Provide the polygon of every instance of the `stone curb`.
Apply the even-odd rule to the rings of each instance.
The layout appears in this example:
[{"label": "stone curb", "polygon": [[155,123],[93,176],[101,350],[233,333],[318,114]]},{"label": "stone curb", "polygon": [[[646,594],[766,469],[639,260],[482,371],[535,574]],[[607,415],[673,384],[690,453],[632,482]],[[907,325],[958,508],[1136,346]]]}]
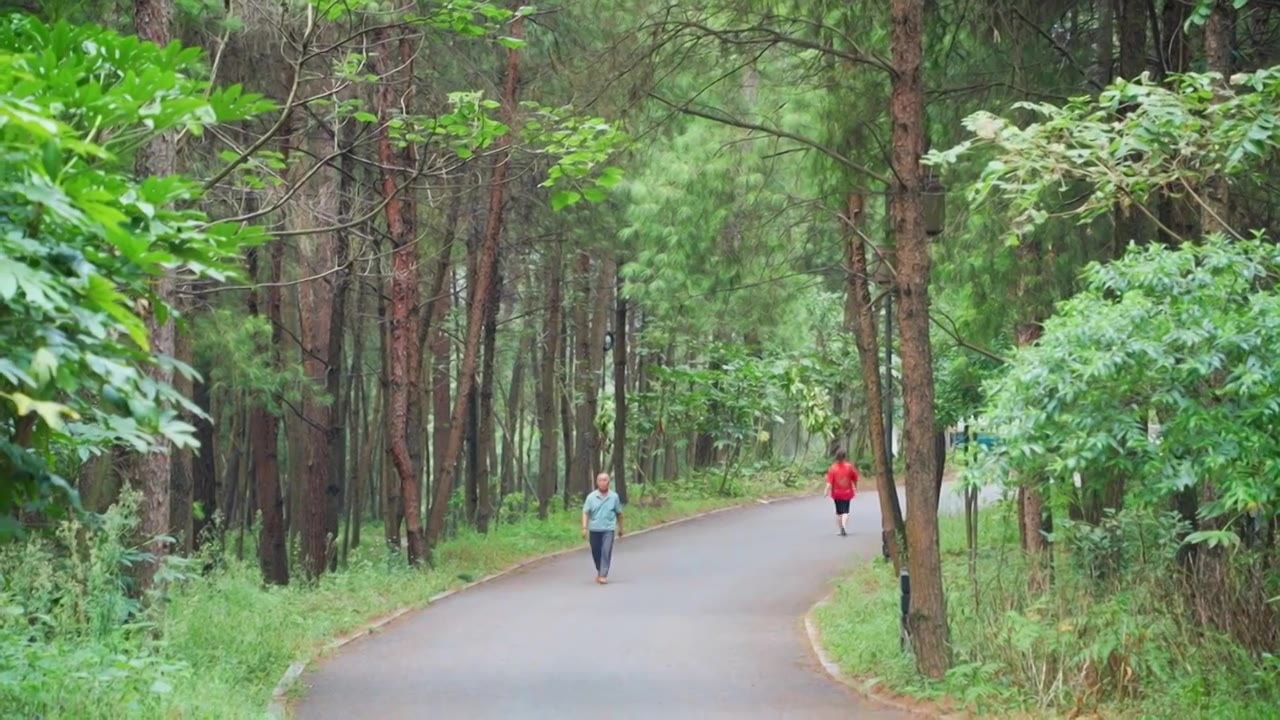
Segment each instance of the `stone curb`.
[{"label": "stone curb", "polygon": [[[267,711],[269,716],[275,718],[288,718],[288,693],[306,669],[317,657],[331,653],[361,638],[374,633],[404,615],[416,610],[421,610],[449,597],[508,575],[526,567],[562,556],[581,551],[582,547],[572,547],[544,554],[515,564],[485,577],[437,594],[429,598],[424,605],[405,606],[366,624],[357,630],[327,643],[319,654],[294,663],[288,668],[272,691],[272,698]],[[812,494],[804,492],[745,501],[669,521],[633,532],[628,532],[625,537],[632,537],[729,511],[741,509],[756,504],[767,504],[806,497]]]},{"label": "stone curb", "polygon": [[876,704],[892,708],[907,713],[910,717],[939,718],[943,717],[936,714],[924,714],[917,708],[910,707],[894,698],[875,692],[868,683],[861,683],[845,674],[826,652],[823,646],[815,617],[818,610],[830,604],[837,591],[833,590],[813,605],[804,616],[804,625],[809,644],[812,651],[825,671],[833,680],[850,689],[860,696]]},{"label": "stone curb", "polygon": [[811,607],[804,617],[804,625],[809,644],[812,651],[827,674],[836,682],[846,687],[858,695],[876,704],[894,709],[905,713],[910,717],[934,720],[958,720],[965,716],[946,713],[938,709],[924,708],[902,702],[899,698],[875,691],[870,683],[845,674],[838,665],[826,652],[821,642],[821,635],[816,622],[816,612],[831,603],[836,593],[834,589]]}]

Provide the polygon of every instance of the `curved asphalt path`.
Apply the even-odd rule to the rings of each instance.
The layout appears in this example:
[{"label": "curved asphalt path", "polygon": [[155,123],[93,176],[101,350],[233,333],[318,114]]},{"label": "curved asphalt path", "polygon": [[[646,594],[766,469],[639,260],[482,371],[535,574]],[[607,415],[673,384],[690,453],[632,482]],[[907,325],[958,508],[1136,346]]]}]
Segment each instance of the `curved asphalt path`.
[{"label": "curved asphalt path", "polygon": [[303,679],[309,686],[294,715],[305,720],[375,718],[594,720],[705,718],[886,719],[909,717],[862,701],[823,673],[805,638],[802,617],[844,570],[880,551],[879,517],[876,493],[864,491],[852,504],[849,537],[837,537],[829,499],[805,498],[733,510],[617,542],[609,586],[597,586],[586,549],[533,566],[459,594],[403,618],[318,664]]}]

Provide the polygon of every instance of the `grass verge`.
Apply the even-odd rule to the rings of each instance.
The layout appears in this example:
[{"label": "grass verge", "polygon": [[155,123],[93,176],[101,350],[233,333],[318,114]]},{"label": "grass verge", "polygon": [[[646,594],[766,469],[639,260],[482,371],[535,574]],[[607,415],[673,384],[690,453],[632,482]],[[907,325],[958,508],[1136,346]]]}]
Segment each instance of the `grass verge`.
[{"label": "grass verge", "polygon": [[963,709],[985,716],[1041,718],[1272,718],[1280,704],[1280,661],[1271,656],[1255,657],[1226,637],[1192,623],[1169,583],[1166,565],[1133,566],[1125,576],[1105,585],[1081,570],[1078,556],[1061,536],[1051,585],[1046,591],[1031,591],[1027,580],[1030,570],[1020,551],[1016,522],[1010,507],[999,505],[982,509],[977,557],[971,573],[962,517],[943,517],[940,522],[943,569],[953,650],[953,668],[942,681],[929,681],[916,674],[910,653],[899,648],[899,586],[890,568],[881,560],[865,564],[838,583],[830,602],[814,613],[824,651],[855,684],[891,696],[906,696],[941,714]]}]

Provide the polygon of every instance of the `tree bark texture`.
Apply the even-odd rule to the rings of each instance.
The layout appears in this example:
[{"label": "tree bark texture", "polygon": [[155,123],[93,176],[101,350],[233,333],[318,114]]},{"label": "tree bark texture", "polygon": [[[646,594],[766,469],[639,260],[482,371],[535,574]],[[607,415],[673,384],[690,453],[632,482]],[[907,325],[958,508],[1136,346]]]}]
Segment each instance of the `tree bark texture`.
[{"label": "tree bark texture", "polygon": [[858,353],[864,397],[867,407],[869,432],[878,490],[883,540],[886,544],[896,572],[901,570],[902,558],[899,550],[901,542],[905,537],[905,524],[893,477],[892,461],[888,454],[877,336],[870,292],[870,278],[865,237],[860,228],[863,210],[863,197],[855,194],[850,196],[847,218],[851,229],[847,246],[849,293],[848,301],[852,311],[852,329]]},{"label": "tree bark texture", "polygon": [[[278,454],[279,450],[279,420],[272,413],[264,398],[255,398],[251,409],[248,436],[251,445],[253,474],[257,500],[257,510],[261,517],[258,546],[260,568],[265,582],[285,586],[289,581],[289,570],[284,522],[284,499],[281,492]],[[268,318],[271,323],[271,347],[266,350],[267,363],[278,368],[280,347],[283,340],[282,324],[275,321],[280,311],[280,289],[278,284],[283,247],[277,239],[271,247],[270,283],[267,291],[268,301]],[[250,291],[248,311],[252,315],[261,315],[258,289]],[[249,272],[251,278],[258,278],[258,249],[251,249],[249,256]],[[229,522],[239,506],[238,493],[229,494]]]},{"label": "tree bark texture", "polygon": [[897,254],[898,308],[905,422],[904,448],[907,501],[908,564],[912,585],[909,618],[910,633],[919,672],[931,678],[942,678],[950,664],[947,623],[938,544],[936,469],[938,460],[934,444],[935,418],[928,289],[930,274],[929,244],[923,222],[920,158],[925,146],[925,124],[922,79],[923,31],[923,0],[892,0],[892,61],[894,72],[891,89],[892,146],[891,157],[895,179],[891,212]]},{"label": "tree bark texture", "polygon": [[614,346],[614,390],[615,408],[613,454],[613,480],[621,501],[625,504],[628,500],[626,476],[627,458],[627,366],[628,357],[627,318],[627,300],[624,294],[622,275],[620,267],[616,274],[615,293]]},{"label": "tree bark texture", "polygon": [[[174,551],[187,556],[194,548],[192,507],[194,502],[193,476],[194,468],[194,451],[187,448],[174,448],[171,455],[170,500],[170,511],[169,526],[176,543]],[[175,358],[189,366],[193,365],[193,351],[189,329],[180,333],[175,329]],[[173,388],[183,396],[191,399],[195,390],[193,380],[179,373],[173,376]],[[183,421],[195,426],[198,422],[191,412],[182,409],[179,414]]]},{"label": "tree bark texture", "polygon": [[591,457],[593,443],[589,443],[587,437],[594,433],[593,420],[586,400],[594,392],[591,371],[591,345],[590,312],[593,292],[591,280],[592,258],[586,250],[579,250],[576,260],[576,278],[579,296],[573,305],[572,329],[574,341],[574,389],[570,406],[574,414],[574,452],[567,481],[579,491],[567,491],[576,494],[580,491],[584,495],[594,486],[594,470]]},{"label": "tree bark texture", "polygon": [[[170,504],[171,458],[168,443],[162,440],[155,451],[132,458],[128,475],[143,495],[139,528],[147,550],[156,559],[138,565],[139,589],[146,591],[152,586],[156,572],[169,550],[168,544],[158,539],[170,532]],[[164,47],[173,40],[173,21],[174,9],[172,0],[134,0],[134,30],[140,39]],[[141,178],[171,176],[177,171],[176,138],[172,133],[163,133],[154,137],[137,152],[135,169]],[[172,357],[175,350],[175,329],[172,317],[167,316],[163,322],[152,312],[145,317],[152,354]],[[175,297],[174,279],[167,274],[155,282],[154,290],[160,301],[171,305]],[[148,366],[148,374],[157,381],[168,382],[172,374],[155,364]]]},{"label": "tree bark texture", "polygon": [[542,338],[542,364],[539,371],[538,395],[539,439],[538,512],[540,518],[545,519],[548,515],[551,502],[555,495],[558,472],[558,440],[557,436],[560,394],[557,369],[560,355],[562,298],[561,293],[563,262],[558,244],[547,258],[547,317]]},{"label": "tree bark texture", "polygon": [[[522,467],[522,460],[518,456],[520,452],[520,424],[525,414],[521,412],[524,399],[525,375],[527,366],[537,367],[533,354],[534,331],[531,329],[522,335],[517,354],[512,363],[511,376],[505,403],[505,419],[504,423],[502,456],[500,468],[500,480],[503,496],[521,490],[517,482],[517,468]],[[501,499],[497,505],[501,507]]]},{"label": "tree bark texture", "polygon": [[[341,309],[339,297],[340,272],[304,282],[298,285],[299,323],[301,334],[303,370],[314,388],[323,388],[330,398],[328,403],[315,389],[305,395],[302,404],[302,439],[301,480],[301,527],[304,568],[308,577],[314,579],[323,574],[328,566],[329,518],[333,482],[334,428],[340,365],[334,366],[335,353],[341,358]],[[337,217],[338,192],[334,170],[325,168],[317,171],[299,194],[304,196],[303,211],[289,213],[291,224],[299,229],[323,226]],[[339,263],[336,233],[329,232],[303,236],[299,249],[300,273],[306,278],[330,272]],[[309,148],[309,154],[322,156],[330,150],[324,146],[328,134],[323,122],[302,131],[295,145]],[[301,183],[303,168],[295,170],[294,182]]]},{"label": "tree bark texture", "polygon": [[[501,233],[506,180],[509,174],[511,139],[508,134],[496,139],[495,160],[491,181],[487,221],[477,264],[478,270],[474,292],[474,301],[468,309],[467,333],[447,448],[444,454],[438,458],[440,466],[426,531],[427,552],[434,548],[443,533],[449,499],[453,491],[458,456],[461,448],[464,415],[473,384],[487,310],[490,283],[497,264],[498,244]],[[519,55],[515,49],[510,49],[505,73],[502,106],[503,119],[511,124],[515,110]],[[520,38],[523,28],[523,17],[519,17],[512,23],[512,37]]]},{"label": "tree bark texture", "polygon": [[476,517],[476,529],[485,534],[493,514],[492,483],[495,466],[491,457],[495,450],[495,431],[493,402],[495,381],[497,316],[500,302],[502,278],[495,256],[488,293],[482,343],[483,355],[480,379],[478,410],[478,455],[480,459],[477,478]]},{"label": "tree bark texture", "polygon": [[[386,125],[400,108],[412,106],[412,63],[403,60],[406,53],[412,58],[410,38],[403,34],[393,43],[389,30],[378,31],[377,71],[384,79],[378,90],[379,119],[383,124],[378,141],[379,160],[382,166],[382,190],[387,200],[385,211],[392,250],[392,271],[390,283],[390,379],[390,400],[388,452],[399,482],[405,527],[407,560],[412,565],[418,564],[426,555],[421,520],[421,489],[409,448],[409,402],[414,385],[411,375],[419,369],[417,314],[419,296],[417,271],[416,204],[414,194],[406,188],[415,164],[411,149],[396,147]],[[401,77],[394,81],[391,76],[397,72]]]},{"label": "tree bark texture", "polygon": [[[1206,21],[1204,31],[1205,60],[1209,71],[1221,75],[1221,79],[1214,84],[1221,90],[1225,90],[1226,84],[1233,72],[1232,58],[1234,51],[1234,44],[1236,12],[1231,0],[1216,0],[1212,11]],[[1224,176],[1214,175],[1205,179],[1201,210],[1201,230],[1204,235],[1228,232],[1230,227],[1230,208],[1228,184]]]},{"label": "tree bark texture", "polygon": [[[200,512],[193,514],[192,537],[195,549],[208,539],[212,524],[212,520],[218,508],[217,497],[217,480],[215,456],[216,440],[214,424],[217,420],[196,419],[196,439],[201,444],[192,464],[192,495],[193,507],[198,507]],[[214,414],[210,384],[209,368],[202,368],[201,378],[196,381],[193,390],[193,402],[212,418],[218,417]]]}]

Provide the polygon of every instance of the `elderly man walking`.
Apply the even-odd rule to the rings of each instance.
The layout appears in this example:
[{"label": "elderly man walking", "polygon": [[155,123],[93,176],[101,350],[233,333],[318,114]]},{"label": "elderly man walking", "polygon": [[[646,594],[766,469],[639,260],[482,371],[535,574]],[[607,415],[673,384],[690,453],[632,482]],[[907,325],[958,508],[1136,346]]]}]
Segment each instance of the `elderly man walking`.
[{"label": "elderly man walking", "polygon": [[584,503],[582,517],[582,533],[584,538],[589,538],[592,555],[597,573],[596,583],[605,584],[609,573],[611,556],[615,538],[623,536],[622,516],[623,508],[621,500],[616,492],[610,492],[610,478],[608,474],[602,473],[596,476],[596,490],[589,494]]}]

